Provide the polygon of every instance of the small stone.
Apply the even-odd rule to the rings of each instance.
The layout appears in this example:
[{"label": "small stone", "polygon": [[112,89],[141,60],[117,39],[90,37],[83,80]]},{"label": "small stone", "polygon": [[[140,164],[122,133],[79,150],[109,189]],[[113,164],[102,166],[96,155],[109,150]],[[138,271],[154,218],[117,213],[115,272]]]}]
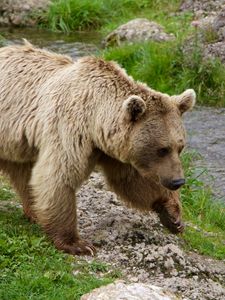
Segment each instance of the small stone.
[{"label": "small stone", "polygon": [[129,279],[133,282],[138,282],[138,277],[132,277]]},{"label": "small stone", "polygon": [[25,4],[22,6],[23,10],[28,11],[31,9],[30,5],[29,4]]},{"label": "small stone", "polygon": [[164,265],[166,269],[173,269],[174,267],[174,262],[172,258],[168,258],[165,262]]},{"label": "small stone", "polygon": [[170,273],[171,276],[176,276],[174,277],[178,276],[178,271],[175,269],[173,269]]}]

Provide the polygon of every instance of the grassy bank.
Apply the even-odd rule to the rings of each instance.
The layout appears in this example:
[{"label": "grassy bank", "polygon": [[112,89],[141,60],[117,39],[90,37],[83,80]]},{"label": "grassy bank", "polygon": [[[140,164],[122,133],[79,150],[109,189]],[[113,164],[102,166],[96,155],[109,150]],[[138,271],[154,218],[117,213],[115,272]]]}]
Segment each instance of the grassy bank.
[{"label": "grassy bank", "polygon": [[66,255],[56,250],[43,234],[38,226],[30,223],[23,217],[21,209],[14,206],[10,206],[7,200],[13,199],[15,195],[7,184],[0,186],[0,300],[7,300],[12,299],[17,300],[26,299],[39,300],[43,299],[45,300],[80,299],[80,296],[99,286],[110,283],[118,276],[118,272],[110,269],[107,265],[98,261],[86,262],[81,259]]},{"label": "grassy bank", "polygon": [[182,158],[187,182],[181,190],[181,196],[183,208],[184,218],[186,220],[187,226],[183,237],[186,243],[185,245],[188,250],[196,250],[200,253],[206,255],[219,259],[225,259],[225,216],[225,203],[213,200],[211,192],[209,189],[205,188],[204,184],[199,177],[200,173],[208,171],[203,169],[197,170],[193,166],[193,162],[197,155],[193,153],[185,153]]},{"label": "grassy bank", "polygon": [[197,45],[191,50],[183,51],[183,46],[181,40],[180,42],[176,40],[176,41],[161,43],[154,43],[154,42],[142,44],[126,45],[119,47],[104,50],[102,56],[108,60],[114,60],[127,70],[128,74],[132,75],[135,79],[146,83],[154,89],[171,94],[177,94],[188,88],[194,88],[197,93],[198,104],[203,104],[219,106],[225,106],[225,68],[219,61],[213,60],[206,60],[203,58],[201,48]]},{"label": "grassy bank", "polygon": [[[65,32],[69,32],[75,30],[100,29],[103,31],[107,31],[135,17],[146,17],[156,21],[160,20],[162,24],[166,25],[169,24],[168,29],[172,29],[171,24],[174,17],[169,15],[170,11],[172,13],[178,9],[180,2],[179,0],[173,0],[169,1],[163,0],[155,0],[157,1],[149,0],[120,0],[116,1],[112,0],[53,0],[46,14],[41,16],[40,17],[40,25],[55,30],[61,30]],[[177,26],[172,25],[173,29]],[[175,17],[175,19],[179,19],[179,17]]]},{"label": "grassy bank", "polygon": [[[160,91],[172,94],[179,93],[187,88],[194,88],[198,96],[198,104],[217,106],[225,106],[225,67],[218,61],[209,59],[205,60],[202,55],[204,50],[198,38],[198,29],[191,27],[191,21],[194,17],[189,13],[177,13],[179,9],[181,1],[177,0],[168,1],[162,0],[142,0],[138,1],[134,0],[120,0],[116,1],[110,0],[86,0],[82,1],[76,0],[53,0],[46,14],[40,18],[40,26],[49,28],[54,31],[58,30],[66,32],[70,32],[76,30],[99,30],[105,35],[120,25],[134,18],[143,17],[157,22],[165,27],[166,32],[175,34],[175,40],[171,42],[157,43],[152,42],[132,45],[125,45],[103,51],[103,56],[107,59],[118,61],[134,78],[147,83],[151,87]],[[208,42],[213,39],[213,35],[207,35]],[[191,41],[186,37],[191,35],[196,37]]]}]

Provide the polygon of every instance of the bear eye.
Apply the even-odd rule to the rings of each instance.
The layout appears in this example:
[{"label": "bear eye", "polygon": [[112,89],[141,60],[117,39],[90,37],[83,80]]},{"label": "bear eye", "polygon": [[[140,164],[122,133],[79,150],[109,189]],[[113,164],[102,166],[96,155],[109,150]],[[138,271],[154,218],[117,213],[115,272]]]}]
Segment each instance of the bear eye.
[{"label": "bear eye", "polygon": [[167,155],[171,152],[171,149],[168,147],[163,147],[165,148],[161,148],[157,150],[157,152],[158,156],[163,157],[165,157]]}]

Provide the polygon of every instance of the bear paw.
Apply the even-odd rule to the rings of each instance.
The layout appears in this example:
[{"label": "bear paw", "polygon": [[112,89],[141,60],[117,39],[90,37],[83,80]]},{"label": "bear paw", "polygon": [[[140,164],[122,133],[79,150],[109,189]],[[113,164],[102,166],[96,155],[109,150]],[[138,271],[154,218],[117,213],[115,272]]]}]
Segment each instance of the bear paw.
[{"label": "bear paw", "polygon": [[66,244],[56,245],[56,246],[58,249],[70,254],[75,255],[87,255],[94,256],[96,253],[96,248],[90,243],[86,241],[82,240],[79,240],[71,244]]}]

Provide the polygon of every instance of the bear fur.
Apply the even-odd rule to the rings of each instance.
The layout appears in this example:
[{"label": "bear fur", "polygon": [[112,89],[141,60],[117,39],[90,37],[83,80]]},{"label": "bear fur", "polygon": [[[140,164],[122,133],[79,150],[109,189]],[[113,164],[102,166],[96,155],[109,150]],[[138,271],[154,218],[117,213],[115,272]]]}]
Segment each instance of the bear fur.
[{"label": "bear fur", "polygon": [[179,156],[185,144],[185,133],[181,117],[183,113],[193,107],[195,100],[194,90],[187,90],[180,95],[170,96],[151,89],[144,84],[135,81],[114,62],[107,62],[99,58],[85,57],[74,62],[68,57],[35,48],[26,41],[23,46],[9,46],[0,49],[0,169],[7,174],[22,200],[24,213],[30,219],[39,223],[54,243],[57,248],[72,254],[89,254],[95,251],[91,243],[81,240],[76,227],[77,222],[75,192],[92,171],[95,165],[100,165],[110,185],[128,204],[142,210],[154,210],[158,213],[163,224],[173,232],[180,232],[183,228],[181,221],[181,206],[177,189],[184,183],[183,172]]}]

